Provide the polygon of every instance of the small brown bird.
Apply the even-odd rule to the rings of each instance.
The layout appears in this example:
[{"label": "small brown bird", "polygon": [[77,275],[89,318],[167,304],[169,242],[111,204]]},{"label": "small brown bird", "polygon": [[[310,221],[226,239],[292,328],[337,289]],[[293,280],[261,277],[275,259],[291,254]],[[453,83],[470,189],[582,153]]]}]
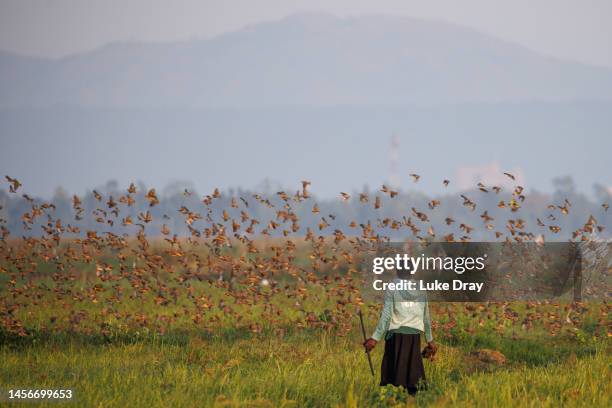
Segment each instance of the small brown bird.
[{"label": "small brown bird", "polygon": [[149,202],[149,206],[152,207],[156,205],[160,202],[156,194],[156,192],[154,188],[153,188],[149,190],[146,196],[146,198]]},{"label": "small brown bird", "polygon": [[11,178],[10,176],[6,175],[5,177],[8,182],[12,184],[9,187],[9,191],[12,193],[16,193],[16,191],[23,185],[15,178]]},{"label": "small brown bird", "polygon": [[374,207],[375,209],[379,209],[381,206],[381,200],[379,196],[376,196],[375,199]]},{"label": "small brown bird", "polygon": [[428,203],[428,207],[431,209],[435,209],[436,207],[440,205],[440,201],[438,200],[433,199]]},{"label": "small brown bird", "polygon": [[308,188],[311,184],[311,182],[307,180],[304,180],[300,183],[302,183],[302,195],[305,199],[310,197],[309,196]]}]

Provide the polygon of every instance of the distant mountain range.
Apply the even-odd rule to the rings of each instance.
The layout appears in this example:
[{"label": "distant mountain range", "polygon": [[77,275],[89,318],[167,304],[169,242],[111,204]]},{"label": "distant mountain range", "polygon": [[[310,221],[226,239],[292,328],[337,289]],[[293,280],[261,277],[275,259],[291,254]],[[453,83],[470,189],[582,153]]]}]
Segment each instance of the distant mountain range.
[{"label": "distant mountain range", "polygon": [[279,21],[257,24],[235,32],[208,39],[159,44],[137,43],[115,43],[93,51],[56,59],[33,58],[0,52],[0,108],[62,106],[123,108],[127,107],[150,108],[210,108],[223,107],[238,108],[294,106],[324,107],[337,106],[403,106],[415,104],[482,102],[612,100],[612,69],[590,66],[543,56],[526,48],[453,24],[399,17],[377,16],[342,18],[318,14],[302,14],[288,17]]}]

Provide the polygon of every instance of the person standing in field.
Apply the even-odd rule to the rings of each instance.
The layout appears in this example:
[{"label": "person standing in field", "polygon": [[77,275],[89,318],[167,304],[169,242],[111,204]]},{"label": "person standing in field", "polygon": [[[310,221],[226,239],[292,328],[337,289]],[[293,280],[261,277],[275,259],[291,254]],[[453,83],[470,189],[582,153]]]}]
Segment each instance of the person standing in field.
[{"label": "person standing in field", "polygon": [[[372,350],[381,339],[385,337],[385,346],[381,369],[381,377],[380,386],[384,386],[389,384],[404,387],[410,395],[415,395],[418,390],[426,386],[425,373],[422,356],[433,357],[436,351],[436,346],[432,335],[429,308],[426,295],[422,290],[389,290],[385,292],[384,304],[378,324],[372,336],[363,343],[367,351]],[[421,333],[425,335],[427,345],[422,354],[420,348],[420,341]],[[399,271],[394,283],[411,278]]]}]

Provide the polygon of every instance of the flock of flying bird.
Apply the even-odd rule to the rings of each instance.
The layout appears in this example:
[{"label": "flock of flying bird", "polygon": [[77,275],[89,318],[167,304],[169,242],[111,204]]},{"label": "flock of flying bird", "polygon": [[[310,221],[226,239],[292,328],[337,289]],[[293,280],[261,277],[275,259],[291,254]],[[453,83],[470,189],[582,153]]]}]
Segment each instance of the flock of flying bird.
[{"label": "flock of flying bird", "polygon": [[[359,273],[364,254],[379,244],[391,240],[380,233],[380,228],[409,229],[415,242],[468,242],[477,227],[446,217],[446,225],[458,223],[461,235],[437,235],[429,217],[442,204],[433,198],[424,209],[411,208],[411,212],[400,219],[352,220],[347,227],[357,232],[349,236],[340,228],[333,229],[334,214],[323,215],[310,194],[310,181],[302,181],[301,189],[292,194],[281,191],[276,193],[280,206],[262,195],[231,197],[228,209],[212,210],[222,195],[219,189],[201,198],[201,209],[182,207],[177,209],[190,234],[180,238],[165,222],[160,229],[161,238],[146,236],[147,227],[153,220],[151,209],[161,202],[154,188],[143,194],[149,208],[134,217],[122,213],[136,203],[137,188],[133,183],[118,197],[106,196],[94,191],[97,206],[89,215],[78,195],[72,198],[73,220],[62,220],[54,216],[55,205],[21,194],[32,206],[21,217],[24,229],[31,230],[39,225],[42,233],[14,238],[6,227],[6,220],[0,218],[0,276],[4,275],[0,292],[5,292],[0,301],[0,328],[22,336],[28,336],[28,321],[19,311],[37,306],[50,308],[52,315],[44,327],[59,323],[54,308],[70,310],[63,320],[73,330],[87,330],[83,324],[93,313],[103,334],[110,330],[104,321],[108,315],[137,326],[153,325],[161,332],[183,317],[203,327],[213,327],[225,318],[244,324],[253,332],[260,332],[266,324],[282,331],[287,307],[300,311],[302,317],[294,323],[299,327],[320,327],[346,334],[352,327],[354,309],[364,304]],[[505,223],[506,232],[495,230],[494,219],[485,209],[480,215],[484,228],[494,231],[497,239],[507,242],[538,242],[542,237],[527,230],[525,221],[519,217],[513,218],[525,200],[524,187],[516,185],[509,200],[499,200],[498,208],[507,210],[510,218]],[[346,192],[339,193],[342,201],[356,200],[378,211],[384,203],[380,195],[401,200],[400,193],[384,184],[375,195],[363,193],[354,198]],[[519,319],[510,304],[494,311],[482,305],[466,305],[466,310],[481,323],[488,319]],[[591,214],[582,227],[571,234],[574,242],[588,242],[595,233],[605,230]],[[295,207],[306,203],[320,220],[317,231],[311,228],[302,229]],[[154,312],[122,310],[121,303],[129,300],[154,302]],[[444,305],[448,320],[437,327],[448,332],[456,325],[454,317],[458,305]],[[547,312],[550,333],[558,332],[564,321],[560,312]],[[248,211],[255,205],[263,205],[275,214],[270,220],[257,219]],[[89,216],[107,230],[81,230],[78,222]],[[533,311],[519,323],[528,329],[543,314],[532,305]],[[6,176],[10,194],[19,194],[22,184],[15,178]],[[549,209],[567,215],[572,204],[566,199],[562,204],[549,205]],[[478,202],[461,193],[462,204],[470,211],[478,211]],[[482,193],[499,194],[503,188],[479,183],[477,187]],[[247,322],[244,311],[261,304],[259,317]],[[538,226],[557,234],[562,228],[537,219]],[[112,232],[115,225],[134,228],[132,234]],[[94,309],[77,307],[79,303],[101,306]],[[173,313],[163,313],[161,308],[173,306]],[[205,281],[210,291],[193,283]],[[369,310],[374,314],[378,305],[368,303]],[[608,305],[603,304],[602,316],[608,312]],[[420,175],[410,174],[416,184]],[[451,181],[445,179],[442,184],[447,187]],[[606,212],[609,207],[605,202],[602,206]],[[163,221],[172,218],[164,213]],[[573,323],[569,313],[565,320]],[[514,181],[511,173],[503,173]]]}]

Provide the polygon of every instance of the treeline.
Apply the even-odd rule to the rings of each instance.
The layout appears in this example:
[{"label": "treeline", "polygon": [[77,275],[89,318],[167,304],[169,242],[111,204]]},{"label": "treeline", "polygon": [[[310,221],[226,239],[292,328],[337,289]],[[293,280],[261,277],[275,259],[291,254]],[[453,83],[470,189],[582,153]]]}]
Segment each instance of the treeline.
[{"label": "treeline", "polygon": [[0,189],[0,221],[4,236],[40,236],[54,228],[63,230],[62,236],[81,236],[91,231],[133,235],[140,230],[151,236],[183,237],[193,235],[205,236],[210,228],[225,228],[228,238],[235,234],[282,236],[306,236],[309,231],[316,235],[328,236],[339,233],[348,236],[361,235],[365,229],[392,239],[404,239],[412,237],[425,237],[432,240],[467,239],[474,241],[497,241],[518,236],[525,237],[543,235],[547,241],[562,241],[570,239],[587,224],[598,238],[608,238],[612,211],[606,209],[612,199],[608,189],[595,185],[594,200],[576,192],[571,177],[554,180],[555,192],[551,194],[522,190],[496,192],[491,186],[481,186],[465,192],[430,197],[417,191],[399,192],[382,189],[346,192],[334,199],[317,199],[316,194],[301,185],[282,191],[255,191],[232,189],[213,192],[198,192],[177,182],[159,191],[140,183],[130,186],[121,186],[114,181],[80,196],[73,196],[59,187],[50,200],[29,196],[23,187],[12,193],[8,188]]}]

